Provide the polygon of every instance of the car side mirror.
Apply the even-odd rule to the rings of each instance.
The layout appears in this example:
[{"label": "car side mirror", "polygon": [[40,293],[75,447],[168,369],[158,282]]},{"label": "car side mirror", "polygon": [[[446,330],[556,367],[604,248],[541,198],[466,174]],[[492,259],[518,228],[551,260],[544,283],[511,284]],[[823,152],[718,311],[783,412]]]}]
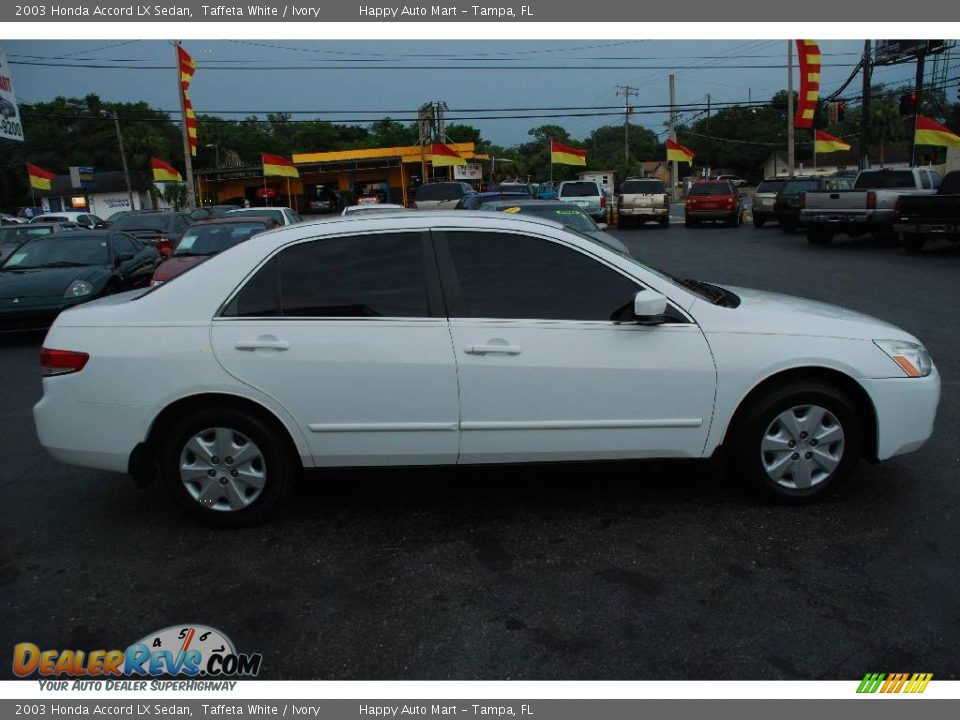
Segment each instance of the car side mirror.
[{"label": "car side mirror", "polygon": [[612,313],[611,320],[616,323],[647,325],[654,325],[676,321],[675,317],[667,313],[667,298],[655,290],[647,288],[639,291],[635,294],[632,303],[626,304]]}]

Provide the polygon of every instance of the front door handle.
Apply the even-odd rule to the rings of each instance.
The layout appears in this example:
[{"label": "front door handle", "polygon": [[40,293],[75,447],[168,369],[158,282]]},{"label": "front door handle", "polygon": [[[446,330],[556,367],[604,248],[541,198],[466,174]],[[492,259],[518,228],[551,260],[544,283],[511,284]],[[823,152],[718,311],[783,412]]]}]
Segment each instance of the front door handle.
[{"label": "front door handle", "polygon": [[495,354],[518,355],[522,352],[520,346],[505,344],[486,344],[484,345],[469,345],[464,348],[465,353],[475,355]]},{"label": "front door handle", "polygon": [[286,351],[290,347],[289,342],[270,337],[265,337],[252,340],[240,340],[235,342],[234,346],[237,350],[248,351],[262,349],[267,349],[281,351]]}]

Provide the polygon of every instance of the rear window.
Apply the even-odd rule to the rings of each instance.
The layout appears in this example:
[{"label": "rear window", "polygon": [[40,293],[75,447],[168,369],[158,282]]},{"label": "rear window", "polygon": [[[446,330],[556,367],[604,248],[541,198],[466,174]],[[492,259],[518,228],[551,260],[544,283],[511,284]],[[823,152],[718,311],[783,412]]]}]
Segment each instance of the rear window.
[{"label": "rear window", "polygon": [[733,191],[728,183],[695,183],[689,191],[689,195],[732,195]]},{"label": "rear window", "polygon": [[658,180],[629,180],[624,182],[621,188],[622,194],[660,194],[666,192],[662,182]]},{"label": "rear window", "polygon": [[910,171],[880,171],[876,172],[861,172],[854,185],[854,189],[881,189],[914,188],[915,186],[913,175]]},{"label": "rear window", "polygon": [[584,182],[572,182],[564,183],[560,189],[560,197],[591,197],[600,196],[600,191],[597,183],[582,181]]},{"label": "rear window", "polygon": [[118,219],[114,224],[113,222],[111,229],[115,230],[130,231],[150,231],[167,232],[173,215],[166,213],[158,213],[156,214],[137,214],[127,215]]},{"label": "rear window", "polygon": [[786,181],[780,180],[763,181],[758,185],[755,192],[758,193],[778,193],[783,190],[786,183]]},{"label": "rear window", "polygon": [[781,192],[785,195],[792,195],[804,192],[811,192],[817,190],[817,180],[812,179],[810,180],[802,180],[790,181],[785,184]]},{"label": "rear window", "polygon": [[429,183],[421,186],[417,191],[416,196],[416,201],[445,201],[459,199],[465,194],[463,187],[458,183]]}]

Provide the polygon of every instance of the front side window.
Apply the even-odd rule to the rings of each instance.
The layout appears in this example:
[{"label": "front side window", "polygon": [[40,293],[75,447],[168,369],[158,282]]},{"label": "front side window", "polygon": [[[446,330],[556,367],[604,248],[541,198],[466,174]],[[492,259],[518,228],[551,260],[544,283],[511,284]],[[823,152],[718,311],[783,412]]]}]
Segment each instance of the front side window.
[{"label": "front side window", "polygon": [[224,311],[224,316],[241,317],[273,316],[294,317],[430,317],[420,233],[385,233],[325,239],[299,244],[282,251],[249,281]]},{"label": "front side window", "polygon": [[551,241],[527,236],[492,232],[451,232],[446,235],[464,306],[453,316],[476,318],[537,319],[588,321],[610,321],[613,313],[631,301],[641,286],[616,271],[580,252]]}]

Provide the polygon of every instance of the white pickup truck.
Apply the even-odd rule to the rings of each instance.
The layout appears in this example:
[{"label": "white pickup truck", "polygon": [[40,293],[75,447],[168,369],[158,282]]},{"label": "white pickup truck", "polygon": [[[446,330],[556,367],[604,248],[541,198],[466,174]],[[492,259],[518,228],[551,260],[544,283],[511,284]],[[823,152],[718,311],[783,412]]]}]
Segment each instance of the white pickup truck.
[{"label": "white pickup truck", "polygon": [[628,178],[623,183],[617,196],[618,220],[620,227],[625,227],[629,224],[639,225],[649,221],[657,221],[661,227],[668,227],[669,221],[670,198],[662,182],[654,178]]},{"label": "white pickup truck", "polygon": [[894,228],[896,202],[901,195],[933,194],[941,183],[940,174],[928,168],[913,168],[906,170],[881,169],[863,171],[858,174],[853,189],[811,192],[801,194],[800,222],[806,225],[808,241],[812,244],[821,245],[830,244],[835,234],[842,233],[853,237],[868,234],[880,239],[893,239],[897,236]]}]

